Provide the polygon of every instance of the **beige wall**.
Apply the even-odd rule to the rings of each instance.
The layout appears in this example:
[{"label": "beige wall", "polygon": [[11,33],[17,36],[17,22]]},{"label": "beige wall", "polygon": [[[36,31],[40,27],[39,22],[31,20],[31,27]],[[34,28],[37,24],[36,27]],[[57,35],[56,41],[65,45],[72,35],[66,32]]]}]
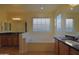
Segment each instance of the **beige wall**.
[{"label": "beige wall", "polygon": [[3,23],[7,21],[6,14],[6,12],[1,10],[0,11],[0,32],[3,32]]},{"label": "beige wall", "polygon": [[[12,12],[8,12],[7,15],[7,21],[10,22],[12,27],[11,28],[12,32],[25,32],[25,26],[24,15],[20,14],[22,13]],[[17,18],[15,17],[20,18],[22,19],[19,21],[12,20],[12,18]]]},{"label": "beige wall", "polygon": [[[0,24],[2,24],[3,22],[6,22],[6,21],[11,22],[13,25],[12,25],[12,31],[17,31],[18,28],[18,31],[25,31],[25,28],[24,28],[25,27],[25,24],[24,23],[27,22],[27,32],[37,35],[36,34],[39,34],[40,35],[41,33],[34,33],[34,32],[32,32],[32,19],[33,17],[50,17],[51,20],[51,27],[50,28],[51,28],[50,32],[46,33],[45,34],[52,35],[53,36],[55,34],[56,31],[55,31],[56,29],[55,29],[55,18],[58,14],[62,14],[62,21],[63,21],[62,26],[63,27],[63,31],[65,29],[64,24],[63,25],[65,18],[68,18],[68,17],[74,17],[74,19],[76,24],[75,24],[75,27],[77,32],[79,31],[79,27],[78,27],[78,13],[77,14],[76,13],[70,13],[65,11],[66,10],[66,8],[70,8],[70,6],[67,5],[64,5],[64,7],[59,7],[55,12],[49,12],[47,13],[47,12],[39,12],[38,14],[37,12],[5,12],[6,11],[0,10],[0,14],[1,16],[0,16],[0,20],[1,21]],[[22,20],[21,21],[12,21],[12,19],[13,17],[20,17]],[[1,31],[1,28],[0,28],[0,31]],[[4,20],[6,20],[4,21]],[[0,25],[1,26],[1,25]],[[44,33],[43,34],[44,34]]]},{"label": "beige wall", "polygon": [[[13,17],[17,16],[16,15],[16,13],[14,14],[9,14],[8,12],[1,10],[0,11],[0,32],[5,32],[4,27],[4,23],[6,22],[7,23],[11,23],[11,31],[14,32],[24,32],[25,30],[25,23],[22,17],[20,16],[22,19],[22,21],[13,21],[12,18]],[[19,14],[18,13],[18,15],[19,15]],[[15,16],[14,16],[14,15],[15,15]]]},{"label": "beige wall", "polygon": [[[27,32],[33,33],[32,30],[32,18],[35,17],[49,17],[51,20],[50,29],[51,29],[49,33],[50,34],[54,34],[51,32],[54,32],[54,24],[53,13],[47,13],[43,12],[45,13],[38,12],[40,13],[34,12],[26,12],[28,13],[20,12],[11,12],[7,13],[8,17],[7,15],[8,21],[9,21],[13,20],[11,18],[15,17],[19,17],[23,20],[21,21],[19,22],[23,22],[23,21],[26,22],[27,22]],[[12,21],[13,23],[17,22],[15,23],[20,23],[18,22],[20,21]],[[22,25],[22,24],[21,23],[21,25]],[[20,26],[20,25],[19,24],[19,26]]]},{"label": "beige wall", "polygon": [[[57,10],[56,11],[54,19],[55,21],[56,16],[59,14],[63,15],[62,16],[62,32],[59,32],[59,33],[55,31],[55,34],[61,34],[59,35],[64,34],[73,34],[71,35],[76,34],[77,34],[77,33],[79,30],[79,25],[78,21],[79,17],[79,13],[78,12],[68,11],[66,10],[70,9],[70,6],[66,5],[63,6],[65,7],[62,7]],[[74,20],[74,27],[75,31],[70,33],[66,32],[65,29],[65,19],[67,19],[68,18],[73,18]]]},{"label": "beige wall", "polygon": [[[54,18],[53,18],[54,17],[53,15],[55,14],[51,12],[51,13],[48,12],[48,13],[47,12],[45,13],[45,12],[39,12],[38,14],[37,12],[9,12],[9,13],[7,13],[7,19],[8,19],[8,21],[10,21],[13,25],[12,26],[13,28],[12,28],[12,31],[16,31],[18,29],[18,31],[21,31],[22,30],[24,31],[25,29],[24,27],[26,26],[24,24],[25,24],[25,21],[27,23],[27,33],[28,33],[32,36],[34,35],[34,38],[36,34],[37,36],[40,36],[41,35],[41,36],[45,36],[45,37],[48,36],[48,39],[43,38],[40,40],[45,41],[45,40],[50,41],[51,43],[52,39],[49,38],[49,36],[53,36],[54,35]],[[39,33],[39,32],[34,32],[32,31],[32,26],[34,26],[32,25],[32,19],[33,19],[33,17],[49,17],[50,18],[50,32],[44,33],[43,32],[42,33]],[[12,21],[12,19],[13,17],[20,17],[22,19],[21,21]],[[34,41],[35,39],[32,38],[31,41]],[[39,41],[39,37],[37,41]],[[45,35],[47,35],[45,36]],[[28,38],[27,39],[28,40]],[[42,39],[43,39],[43,40]]]}]

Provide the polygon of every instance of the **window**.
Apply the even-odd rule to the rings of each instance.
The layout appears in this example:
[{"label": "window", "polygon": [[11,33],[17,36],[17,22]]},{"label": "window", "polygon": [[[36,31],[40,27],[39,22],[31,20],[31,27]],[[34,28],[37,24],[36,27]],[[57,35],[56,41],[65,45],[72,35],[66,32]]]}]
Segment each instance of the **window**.
[{"label": "window", "polygon": [[50,18],[33,18],[33,32],[49,32],[50,30]]},{"label": "window", "polygon": [[73,19],[66,19],[66,32],[73,32],[74,28],[73,25]]},{"label": "window", "polygon": [[59,14],[56,18],[56,30],[57,32],[61,32],[62,31],[61,22],[61,14]]}]

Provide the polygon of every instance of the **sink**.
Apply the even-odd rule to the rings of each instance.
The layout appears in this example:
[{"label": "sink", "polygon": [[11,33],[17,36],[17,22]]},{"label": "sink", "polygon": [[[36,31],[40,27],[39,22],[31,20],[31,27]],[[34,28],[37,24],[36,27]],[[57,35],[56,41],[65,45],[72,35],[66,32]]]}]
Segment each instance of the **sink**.
[{"label": "sink", "polygon": [[77,41],[79,39],[74,36],[69,35],[65,35],[66,38],[70,40]]},{"label": "sink", "polygon": [[79,43],[71,40],[65,40],[63,41],[69,45],[74,46],[79,46]]}]

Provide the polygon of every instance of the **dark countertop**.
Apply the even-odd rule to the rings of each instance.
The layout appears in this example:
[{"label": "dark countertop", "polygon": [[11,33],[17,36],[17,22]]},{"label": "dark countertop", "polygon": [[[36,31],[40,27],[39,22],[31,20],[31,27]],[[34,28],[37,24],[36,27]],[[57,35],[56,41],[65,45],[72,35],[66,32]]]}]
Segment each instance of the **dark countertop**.
[{"label": "dark countertop", "polygon": [[[69,40],[65,37],[61,36],[56,36],[53,38],[59,41],[68,46],[78,51],[79,51],[79,45],[75,46],[77,45],[72,45],[66,42],[67,41]],[[72,41],[71,39],[70,41]],[[75,42],[74,40],[73,42]]]},{"label": "dark countertop", "polygon": [[0,34],[16,34],[14,33],[20,34],[25,32],[0,32]]}]

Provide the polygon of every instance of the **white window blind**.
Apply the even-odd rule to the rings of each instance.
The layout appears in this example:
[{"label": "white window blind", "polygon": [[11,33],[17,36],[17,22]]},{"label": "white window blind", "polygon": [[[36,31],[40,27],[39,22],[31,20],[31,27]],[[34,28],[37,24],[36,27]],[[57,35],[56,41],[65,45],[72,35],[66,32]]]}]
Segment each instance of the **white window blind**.
[{"label": "white window blind", "polygon": [[73,32],[74,28],[73,23],[73,19],[66,19],[66,32]]},{"label": "white window blind", "polygon": [[59,14],[56,18],[56,28],[57,32],[61,32],[62,31],[61,22],[61,14]]},{"label": "white window blind", "polygon": [[49,32],[50,30],[50,18],[33,18],[33,32]]}]

